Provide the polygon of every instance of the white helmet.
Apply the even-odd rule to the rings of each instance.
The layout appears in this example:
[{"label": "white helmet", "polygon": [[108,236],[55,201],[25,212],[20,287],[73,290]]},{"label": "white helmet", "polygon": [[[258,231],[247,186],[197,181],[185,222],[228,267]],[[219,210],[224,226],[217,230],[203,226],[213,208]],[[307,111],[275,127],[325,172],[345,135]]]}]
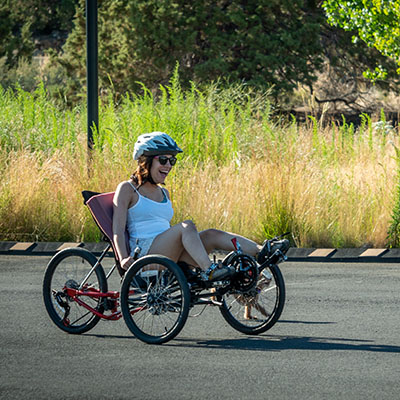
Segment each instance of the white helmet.
[{"label": "white helmet", "polygon": [[141,155],[148,155],[150,156],[155,155],[170,154],[175,155],[184,151],[178,147],[176,143],[168,134],[161,132],[153,132],[151,133],[146,133],[139,136],[136,143],[135,143],[133,155],[134,160],[138,160]]}]

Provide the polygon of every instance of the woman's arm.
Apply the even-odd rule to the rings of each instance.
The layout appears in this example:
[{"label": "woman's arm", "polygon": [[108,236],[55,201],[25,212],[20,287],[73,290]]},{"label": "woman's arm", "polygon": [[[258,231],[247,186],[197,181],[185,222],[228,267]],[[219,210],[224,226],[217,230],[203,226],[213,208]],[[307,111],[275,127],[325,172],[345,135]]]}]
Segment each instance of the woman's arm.
[{"label": "woman's arm", "polygon": [[129,206],[133,204],[137,201],[137,194],[134,193],[128,182],[123,182],[118,185],[113,200],[113,239],[122,268],[128,269],[133,260],[131,258],[128,252],[125,241],[125,234],[127,219],[127,214]]}]

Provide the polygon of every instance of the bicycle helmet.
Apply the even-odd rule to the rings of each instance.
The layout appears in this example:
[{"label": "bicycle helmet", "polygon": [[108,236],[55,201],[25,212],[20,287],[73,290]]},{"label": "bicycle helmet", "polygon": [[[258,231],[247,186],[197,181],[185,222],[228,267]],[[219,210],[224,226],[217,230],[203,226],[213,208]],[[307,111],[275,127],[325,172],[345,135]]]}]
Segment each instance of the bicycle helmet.
[{"label": "bicycle helmet", "polygon": [[178,147],[176,143],[168,134],[161,132],[153,132],[151,133],[146,133],[139,136],[136,143],[134,147],[133,156],[134,160],[138,160],[141,155],[153,156],[154,155],[170,154],[175,155],[184,151]]}]

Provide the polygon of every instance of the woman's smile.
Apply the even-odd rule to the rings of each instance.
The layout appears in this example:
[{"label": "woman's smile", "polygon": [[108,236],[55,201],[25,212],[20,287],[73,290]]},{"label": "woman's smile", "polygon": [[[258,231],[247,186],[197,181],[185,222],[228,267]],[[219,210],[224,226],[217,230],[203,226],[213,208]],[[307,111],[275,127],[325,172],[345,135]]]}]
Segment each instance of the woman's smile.
[{"label": "woman's smile", "polygon": [[167,177],[170,171],[169,169],[167,170],[164,169],[159,171],[162,176],[164,176],[164,179]]},{"label": "woman's smile", "polygon": [[170,168],[169,168],[161,167],[163,168],[158,168],[154,171],[155,173],[156,174],[152,174],[153,180],[157,183],[164,183],[164,182],[168,175],[170,171]]}]

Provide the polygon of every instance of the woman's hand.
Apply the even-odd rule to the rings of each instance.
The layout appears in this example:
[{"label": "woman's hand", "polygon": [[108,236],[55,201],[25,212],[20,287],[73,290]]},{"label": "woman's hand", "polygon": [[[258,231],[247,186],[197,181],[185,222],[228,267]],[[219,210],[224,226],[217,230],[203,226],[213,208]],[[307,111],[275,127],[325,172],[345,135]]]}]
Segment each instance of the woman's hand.
[{"label": "woman's hand", "polygon": [[134,261],[132,257],[128,257],[121,260],[121,267],[126,270],[128,270],[131,265],[132,265]]}]

